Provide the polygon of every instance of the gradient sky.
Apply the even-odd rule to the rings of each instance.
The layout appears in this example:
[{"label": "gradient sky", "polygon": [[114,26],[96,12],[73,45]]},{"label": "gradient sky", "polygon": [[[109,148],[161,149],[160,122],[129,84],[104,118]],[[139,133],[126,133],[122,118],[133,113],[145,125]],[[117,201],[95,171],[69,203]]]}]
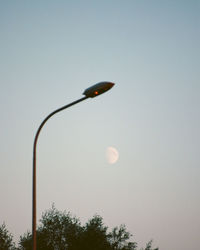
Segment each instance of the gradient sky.
[{"label": "gradient sky", "polygon": [[[70,211],[84,222],[96,213],[103,217],[106,225],[113,227],[124,222],[140,246],[144,246],[147,241],[154,238],[154,246],[159,246],[161,250],[199,250],[200,214],[200,121],[199,46],[200,42],[199,25],[200,4],[198,0],[114,0],[88,1],[47,0],[39,1],[11,0],[1,0],[0,5],[0,85],[0,111],[1,115],[0,130],[0,195],[1,199],[0,212],[0,224],[4,221],[16,239],[27,230],[31,230],[32,188],[32,146],[35,133],[42,120],[52,111],[81,97],[84,89],[100,81],[106,80],[116,82],[115,88],[99,97],[87,100],[54,116],[43,129],[38,142],[38,220],[44,210],[50,208],[53,202],[58,209]],[[120,153],[119,161],[111,166],[106,162],[105,155],[107,146],[115,146]]]}]

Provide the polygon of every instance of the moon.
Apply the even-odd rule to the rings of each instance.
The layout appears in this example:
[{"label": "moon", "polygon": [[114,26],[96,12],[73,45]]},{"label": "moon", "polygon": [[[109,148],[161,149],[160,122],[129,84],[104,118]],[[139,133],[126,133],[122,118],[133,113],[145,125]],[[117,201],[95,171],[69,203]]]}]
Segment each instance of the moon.
[{"label": "moon", "polygon": [[119,157],[119,154],[116,148],[109,146],[111,147],[107,147],[106,152],[106,157],[107,161],[109,164],[113,164],[117,162]]}]

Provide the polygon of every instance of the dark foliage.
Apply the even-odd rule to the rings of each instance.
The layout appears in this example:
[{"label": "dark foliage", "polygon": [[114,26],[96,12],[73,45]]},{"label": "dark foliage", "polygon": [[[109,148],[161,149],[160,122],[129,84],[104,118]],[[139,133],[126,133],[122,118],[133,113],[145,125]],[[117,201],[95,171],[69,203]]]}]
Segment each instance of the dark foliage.
[{"label": "dark foliage", "polygon": [[6,228],[6,226],[4,222],[0,227],[0,250],[11,250],[15,249],[13,241],[13,237],[8,231]]},{"label": "dark foliage", "polygon": [[154,241],[151,241],[153,240],[149,241],[146,245],[145,249],[140,249],[143,250],[159,250],[159,248],[152,249],[152,242]]},{"label": "dark foliage", "polygon": [[[127,231],[125,225],[113,228],[111,232],[108,232],[108,228],[104,225],[102,217],[96,215],[92,218],[83,226],[81,224],[79,219],[73,216],[69,213],[63,212],[58,211],[53,205],[52,208],[48,210],[43,214],[41,219],[40,224],[37,230],[37,250],[136,250],[137,246],[136,242],[131,242],[130,239],[132,235]],[[14,245],[12,241],[12,236],[8,232],[3,224],[0,228],[0,250],[12,250],[16,249],[21,250],[32,250],[32,235],[29,231],[20,237],[19,246],[18,248],[14,248]],[[158,248],[154,249],[152,247],[152,241],[150,241],[143,250],[158,250]]]}]

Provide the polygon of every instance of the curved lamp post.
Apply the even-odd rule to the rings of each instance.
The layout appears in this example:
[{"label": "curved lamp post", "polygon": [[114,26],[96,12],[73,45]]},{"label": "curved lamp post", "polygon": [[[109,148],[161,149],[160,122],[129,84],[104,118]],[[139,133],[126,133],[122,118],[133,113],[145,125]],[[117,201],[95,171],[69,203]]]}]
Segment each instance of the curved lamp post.
[{"label": "curved lamp post", "polygon": [[33,152],[33,187],[32,214],[32,234],[33,246],[33,250],[36,250],[36,149],[38,137],[42,128],[49,118],[55,114],[65,109],[82,101],[88,98],[92,98],[104,93],[105,92],[112,88],[114,85],[114,83],[106,81],[104,81],[96,84],[86,89],[83,93],[84,97],[77,100],[54,111],[47,116],[40,125],[37,131],[34,139]]}]

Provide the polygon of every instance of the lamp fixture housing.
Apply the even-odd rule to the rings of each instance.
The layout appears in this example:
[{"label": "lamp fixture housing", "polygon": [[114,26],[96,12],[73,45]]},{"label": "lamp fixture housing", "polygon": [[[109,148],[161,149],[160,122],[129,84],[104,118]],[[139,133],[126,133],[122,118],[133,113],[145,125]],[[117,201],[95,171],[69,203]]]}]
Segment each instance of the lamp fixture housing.
[{"label": "lamp fixture housing", "polygon": [[105,92],[112,88],[114,85],[114,83],[113,82],[103,81],[104,82],[100,82],[86,89],[83,93],[86,97],[88,97],[92,98],[104,93]]}]

